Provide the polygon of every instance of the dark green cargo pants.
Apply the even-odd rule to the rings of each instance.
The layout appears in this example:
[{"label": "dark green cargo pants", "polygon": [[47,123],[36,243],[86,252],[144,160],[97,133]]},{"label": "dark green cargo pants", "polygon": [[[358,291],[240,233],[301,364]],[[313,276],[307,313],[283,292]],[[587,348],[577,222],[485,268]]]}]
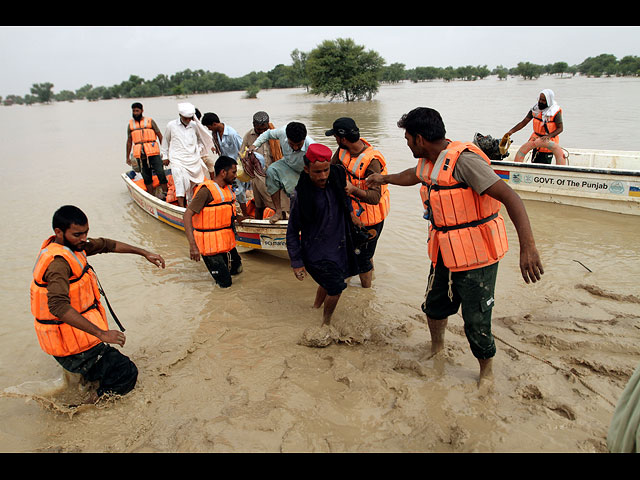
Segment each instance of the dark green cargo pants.
[{"label": "dark green cargo pants", "polygon": [[494,301],[494,292],[497,275],[498,263],[476,269],[459,272],[452,272],[444,266],[440,255],[434,269],[432,264],[429,280],[431,287],[422,306],[423,311],[431,320],[443,320],[459,311],[461,305],[465,332],[473,354],[477,359],[486,359],[491,358],[495,355],[496,349],[494,339],[491,330],[491,318]]}]

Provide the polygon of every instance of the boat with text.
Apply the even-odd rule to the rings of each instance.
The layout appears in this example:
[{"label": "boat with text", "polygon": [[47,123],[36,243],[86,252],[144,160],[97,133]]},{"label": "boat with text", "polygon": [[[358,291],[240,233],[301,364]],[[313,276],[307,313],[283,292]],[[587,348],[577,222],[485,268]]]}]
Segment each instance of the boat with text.
[{"label": "boat with text", "polygon": [[508,149],[509,154],[504,160],[492,160],[492,166],[495,172],[513,188],[523,199],[556,203],[631,215],[640,215],[640,152],[584,149],[564,149],[567,165],[530,163],[530,152],[522,163],[508,160],[515,158],[518,147],[512,147]]},{"label": "boat with text", "polygon": [[[246,219],[236,224],[236,239],[239,250],[257,250],[284,258],[288,257],[286,246],[286,240],[287,220],[281,220],[273,224],[268,220]],[[174,228],[184,231],[183,216],[185,209],[173,203],[166,202],[147,192],[142,179],[134,180],[134,172],[124,172],[121,176],[133,201],[143,210],[156,219]],[[170,173],[167,177],[171,188],[172,180]]]}]

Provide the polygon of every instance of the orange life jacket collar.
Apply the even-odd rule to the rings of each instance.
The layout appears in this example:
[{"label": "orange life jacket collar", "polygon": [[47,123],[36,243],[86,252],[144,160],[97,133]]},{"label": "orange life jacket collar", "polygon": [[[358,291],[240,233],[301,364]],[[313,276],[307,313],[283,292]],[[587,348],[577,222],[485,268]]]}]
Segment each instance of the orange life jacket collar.
[{"label": "orange life jacket collar", "polygon": [[[383,155],[377,150],[372,147],[370,143],[363,138],[359,138],[366,146],[364,150],[358,155],[352,157],[350,153],[347,149],[338,149],[338,157],[345,168],[353,185],[363,190],[367,190],[365,174],[372,160],[376,159],[380,162],[383,176],[388,173],[385,159]],[[359,216],[362,223],[366,226],[376,225],[384,220],[388,215],[390,208],[390,193],[387,185],[381,185],[381,194],[380,201],[375,205],[357,201],[352,199],[352,204],[355,212],[362,210]]]}]

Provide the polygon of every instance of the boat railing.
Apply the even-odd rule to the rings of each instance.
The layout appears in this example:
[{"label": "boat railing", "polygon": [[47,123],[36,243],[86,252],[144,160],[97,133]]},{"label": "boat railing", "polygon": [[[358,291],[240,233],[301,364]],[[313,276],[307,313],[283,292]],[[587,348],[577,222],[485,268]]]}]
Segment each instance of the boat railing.
[{"label": "boat railing", "polygon": [[[582,149],[564,148],[567,154],[568,166],[584,169],[615,170],[636,171],[640,171],[640,152],[632,152],[613,150],[594,150]],[[518,150],[519,146],[512,146],[509,150],[510,155],[505,160],[514,158]],[[525,162],[517,164],[540,165],[531,163],[530,151],[525,158]],[[552,164],[554,168],[561,168],[564,166]]]}]

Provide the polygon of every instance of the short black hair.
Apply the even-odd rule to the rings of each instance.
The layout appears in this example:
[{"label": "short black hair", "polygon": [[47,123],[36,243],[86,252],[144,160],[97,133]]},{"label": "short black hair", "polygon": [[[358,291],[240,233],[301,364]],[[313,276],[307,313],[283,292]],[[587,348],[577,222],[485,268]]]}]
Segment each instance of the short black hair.
[{"label": "short black hair", "polygon": [[143,105],[139,102],[136,102],[131,105],[131,109],[137,108],[142,109],[143,109]]},{"label": "short black hair", "polygon": [[233,167],[233,165],[237,165],[236,160],[228,156],[223,155],[219,157],[216,161],[214,166],[216,175],[220,174],[221,171],[226,171]]},{"label": "short black hair", "polygon": [[88,219],[84,212],[77,207],[72,205],[66,205],[61,207],[54,213],[52,221],[52,226],[54,230],[58,228],[64,232],[73,224],[83,226],[88,224]]},{"label": "short black hair", "polygon": [[434,109],[426,107],[417,107],[401,117],[397,124],[398,127],[406,130],[412,137],[416,137],[418,133],[426,140],[431,142],[444,139],[446,135],[446,131],[444,123],[439,113]]},{"label": "short black hair", "polygon": [[210,112],[206,112],[202,117],[201,121],[202,125],[206,126],[210,125],[214,123],[220,123],[220,120],[217,114]]},{"label": "short black hair", "polygon": [[286,126],[285,130],[287,138],[293,142],[300,142],[306,139],[307,135],[307,131],[305,125],[299,122],[291,122]]}]

